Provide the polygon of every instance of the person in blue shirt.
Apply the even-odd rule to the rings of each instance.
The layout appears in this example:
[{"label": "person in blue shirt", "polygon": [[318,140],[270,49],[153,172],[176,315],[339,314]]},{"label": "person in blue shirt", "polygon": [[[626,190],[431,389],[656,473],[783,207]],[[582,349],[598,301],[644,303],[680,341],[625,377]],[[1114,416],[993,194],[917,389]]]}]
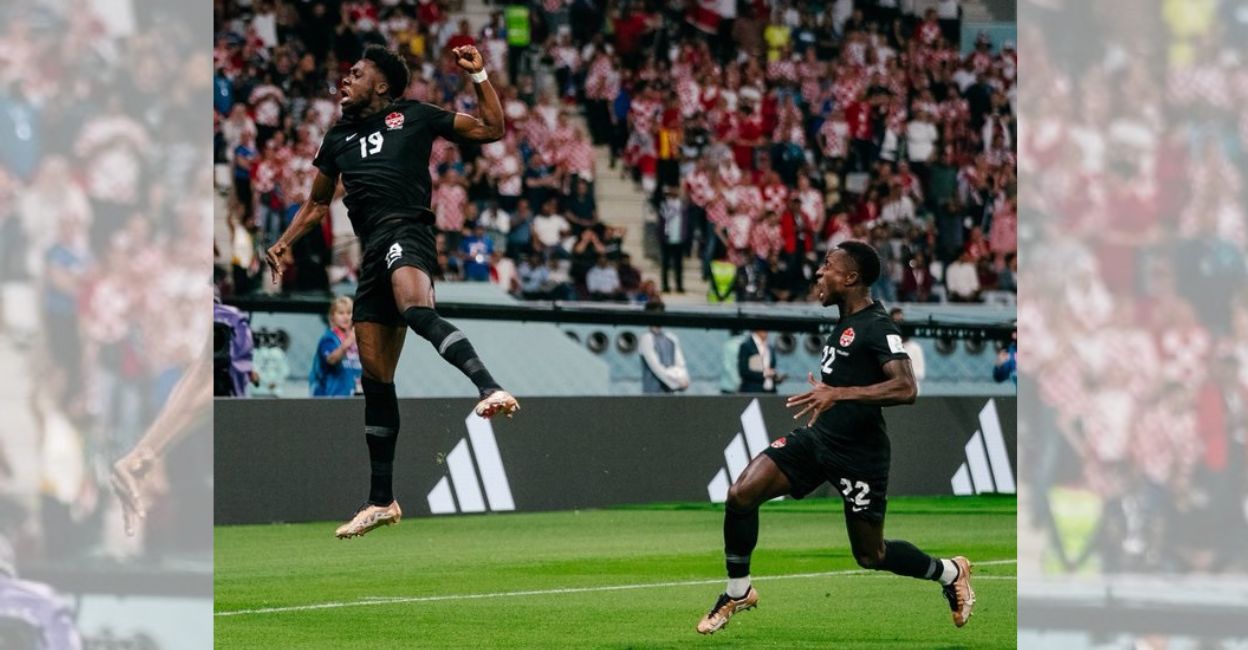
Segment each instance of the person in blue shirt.
[{"label": "person in blue shirt", "polygon": [[463,272],[463,279],[467,281],[488,282],[490,278],[490,257],[493,252],[493,243],[486,235],[484,226],[478,224],[474,226],[472,234],[461,239],[459,250]]},{"label": "person in blue shirt", "polygon": [[362,369],[352,323],[353,301],[349,297],[341,296],[334,299],[329,310],[329,326],[319,341],[309,376],[310,391],[313,396],[346,397],[358,393]]},{"label": "person in blue shirt", "polygon": [[1001,349],[998,353],[997,359],[993,369],[993,380],[1000,383],[1010,379],[1017,387],[1017,366],[1016,357],[1017,351],[1016,332],[1015,334],[1015,340],[1007,347]]}]

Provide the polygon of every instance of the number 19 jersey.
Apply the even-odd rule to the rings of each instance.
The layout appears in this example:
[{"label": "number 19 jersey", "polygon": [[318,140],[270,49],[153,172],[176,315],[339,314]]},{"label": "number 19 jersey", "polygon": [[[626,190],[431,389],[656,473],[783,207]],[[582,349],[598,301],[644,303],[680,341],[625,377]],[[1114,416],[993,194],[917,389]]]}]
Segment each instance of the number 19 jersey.
[{"label": "number 19 jersey", "polygon": [[453,134],[454,113],[433,105],[417,101],[402,100],[393,103],[381,111],[362,118],[343,117],[327,133],[312,164],[331,178],[341,175],[346,192],[344,203],[356,234],[364,240],[383,221],[398,218],[410,218],[432,224],[431,198],[430,153],[434,137],[450,138]]}]

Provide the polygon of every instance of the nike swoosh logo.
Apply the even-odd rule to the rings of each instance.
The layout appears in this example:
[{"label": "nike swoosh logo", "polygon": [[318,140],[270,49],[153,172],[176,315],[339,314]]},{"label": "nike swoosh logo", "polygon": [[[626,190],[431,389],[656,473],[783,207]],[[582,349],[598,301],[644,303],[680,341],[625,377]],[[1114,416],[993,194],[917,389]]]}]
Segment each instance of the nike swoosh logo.
[{"label": "nike swoosh logo", "polygon": [[346,137],[346,141],[350,141],[355,138],[358,134],[354,133]]}]

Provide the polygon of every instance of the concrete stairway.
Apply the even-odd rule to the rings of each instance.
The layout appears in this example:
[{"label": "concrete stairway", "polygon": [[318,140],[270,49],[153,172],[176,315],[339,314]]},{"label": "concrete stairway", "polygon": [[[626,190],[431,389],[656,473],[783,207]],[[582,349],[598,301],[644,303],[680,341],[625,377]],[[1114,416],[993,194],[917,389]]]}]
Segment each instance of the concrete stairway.
[{"label": "concrete stairway", "polygon": [[[629,179],[621,179],[619,169],[609,169],[609,149],[604,146],[595,148],[596,164],[596,191],[600,218],[606,223],[627,228],[624,248],[641,271],[644,279],[653,279],[659,284],[661,267],[658,259],[650,259],[645,256],[643,243],[647,221],[653,222],[655,217],[646,203],[644,193]],[[702,304],[706,302],[707,284],[701,279],[700,262],[689,258],[684,265],[683,282],[686,293],[664,295],[665,302],[677,304]],[[467,17],[474,31],[487,24],[492,11],[501,10],[501,5],[491,5],[481,0],[465,0],[460,11],[455,12],[456,17]]]}]

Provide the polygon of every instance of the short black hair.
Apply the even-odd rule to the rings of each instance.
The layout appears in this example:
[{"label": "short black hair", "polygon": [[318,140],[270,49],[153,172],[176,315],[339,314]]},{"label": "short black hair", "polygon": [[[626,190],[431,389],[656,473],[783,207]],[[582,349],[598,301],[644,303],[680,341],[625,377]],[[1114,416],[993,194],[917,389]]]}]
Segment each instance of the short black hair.
[{"label": "short black hair", "polygon": [[367,47],[364,51],[362,59],[371,61],[383,75],[389,86],[389,97],[397,99],[405,93],[410,79],[410,73],[405,61],[395,52],[381,45],[374,44]]},{"label": "short black hair", "polygon": [[881,263],[878,253],[871,245],[855,240],[849,240],[839,244],[838,248],[848,253],[854,260],[859,272],[862,284],[869,287],[877,281],[881,272]]}]

